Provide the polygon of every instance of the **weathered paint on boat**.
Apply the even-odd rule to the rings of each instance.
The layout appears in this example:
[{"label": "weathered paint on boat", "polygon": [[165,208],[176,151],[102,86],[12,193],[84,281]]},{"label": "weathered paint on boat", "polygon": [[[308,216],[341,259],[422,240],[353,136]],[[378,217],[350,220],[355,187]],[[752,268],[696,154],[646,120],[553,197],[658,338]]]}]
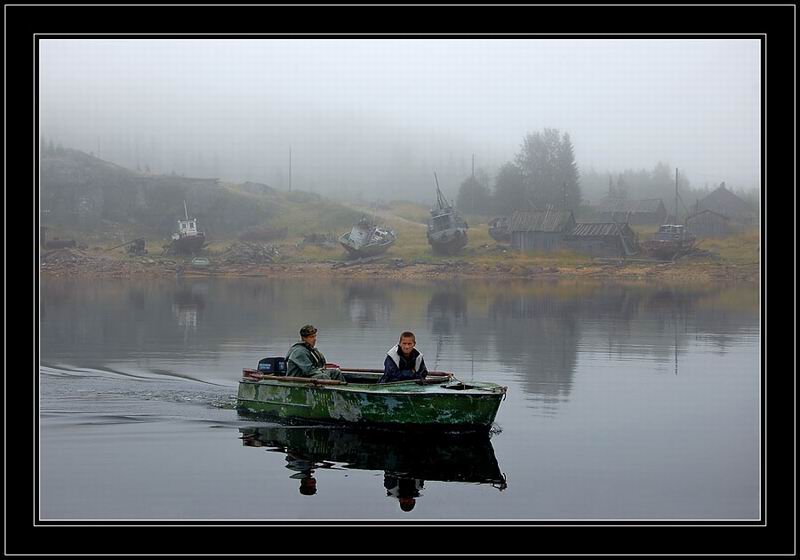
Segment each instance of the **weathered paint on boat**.
[{"label": "weathered paint on boat", "polygon": [[444,376],[441,383],[419,384],[413,380],[383,384],[356,382],[343,383],[326,380],[264,376],[261,380],[244,377],[239,383],[237,407],[241,412],[261,413],[279,417],[325,422],[341,422],[359,424],[450,427],[454,426],[491,427],[507,388],[493,383],[481,382],[464,383]]},{"label": "weathered paint on boat", "polygon": [[354,225],[351,231],[346,233],[339,237],[339,242],[347,251],[349,257],[356,258],[366,258],[379,255],[385,253],[389,247],[395,243],[397,237],[394,231],[385,227],[380,227],[372,221],[363,218],[358,223]]},{"label": "weathered paint on boat", "polygon": [[428,221],[427,236],[428,241],[435,253],[451,255],[455,254],[467,245],[467,233],[468,225],[461,214],[449,203],[439,188],[438,178],[434,172],[436,181],[437,203],[430,211],[431,216]]}]

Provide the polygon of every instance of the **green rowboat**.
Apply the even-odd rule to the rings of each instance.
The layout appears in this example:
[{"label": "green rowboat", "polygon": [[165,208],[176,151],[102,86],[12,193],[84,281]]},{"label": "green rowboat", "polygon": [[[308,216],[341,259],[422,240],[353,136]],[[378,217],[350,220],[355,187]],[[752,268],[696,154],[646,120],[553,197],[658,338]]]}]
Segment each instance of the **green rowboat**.
[{"label": "green rowboat", "polygon": [[463,382],[446,372],[430,372],[425,380],[414,380],[377,384],[383,370],[355,369],[341,369],[346,381],[293,377],[268,374],[252,369],[244,369],[238,388],[237,409],[240,413],[262,414],[279,418],[318,422],[331,422],[361,425],[488,429],[494,421],[501,402],[506,395],[507,387],[487,382]]}]

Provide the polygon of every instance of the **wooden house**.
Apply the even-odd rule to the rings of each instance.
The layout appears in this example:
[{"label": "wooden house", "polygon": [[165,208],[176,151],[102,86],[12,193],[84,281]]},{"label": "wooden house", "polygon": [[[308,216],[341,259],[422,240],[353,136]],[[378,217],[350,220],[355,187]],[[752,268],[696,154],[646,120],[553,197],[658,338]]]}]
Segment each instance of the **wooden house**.
[{"label": "wooden house", "polygon": [[709,210],[701,210],[687,217],[687,229],[697,237],[714,237],[723,236],[731,233],[731,222],[730,218],[719,213]]},{"label": "wooden house", "polygon": [[613,199],[601,203],[597,210],[598,216],[598,221],[607,223],[616,222],[640,225],[659,225],[663,223],[668,215],[662,199],[643,199],[639,200]]},{"label": "wooden house", "polygon": [[564,235],[563,247],[569,249],[595,257],[623,257],[635,254],[638,250],[637,236],[627,223],[610,222],[612,223],[577,223],[572,230]]},{"label": "wooden house", "polygon": [[710,210],[716,213],[729,218],[734,222],[741,223],[747,223],[755,220],[755,213],[745,201],[726,188],[724,181],[719,187],[703,199],[698,201],[696,205],[696,212],[703,210]]},{"label": "wooden house", "polygon": [[575,227],[575,220],[572,211],[549,210],[515,211],[510,218],[511,244],[512,248],[524,251],[550,251],[560,249],[564,235]]}]

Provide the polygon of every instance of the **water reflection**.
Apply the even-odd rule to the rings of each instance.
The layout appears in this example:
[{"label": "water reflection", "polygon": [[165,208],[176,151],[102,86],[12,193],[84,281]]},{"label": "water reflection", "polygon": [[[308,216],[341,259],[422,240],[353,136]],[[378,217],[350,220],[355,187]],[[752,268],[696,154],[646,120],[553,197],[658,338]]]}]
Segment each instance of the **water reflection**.
[{"label": "water reflection", "polygon": [[207,286],[203,284],[181,284],[173,295],[173,302],[172,309],[177,321],[178,325],[187,329],[197,329],[198,314],[205,306],[205,296],[208,290]]},{"label": "water reflection", "polygon": [[757,335],[759,327],[759,292],[751,288],[687,287],[673,288],[528,282],[392,282],[254,279],[204,279],[82,282],[47,278],[41,281],[41,362],[93,368],[146,359],[148,368],[174,369],[174,364],[161,363],[165,356],[199,356],[217,360],[219,373],[235,379],[243,367],[254,365],[259,356],[283,354],[296,336],[297,326],[310,322],[324,328],[323,349],[331,360],[371,368],[382,363],[384,350],[405,329],[414,331],[429,368],[451,370],[462,377],[489,380],[500,370],[516,377],[527,398],[555,406],[571,397],[582,357],[607,363],[635,360],[646,362],[646,371],[673,371],[677,356],[681,372],[685,357],[699,346],[723,355],[740,342],[742,335]]},{"label": "water reflection", "polygon": [[389,435],[386,431],[326,427],[258,426],[238,429],[244,446],[264,447],[272,451],[286,454],[287,468],[295,472],[288,478],[300,481],[299,492],[304,495],[314,495],[317,491],[316,470],[333,468],[384,471],[383,491],[387,497],[396,498],[402,511],[411,511],[422,496],[425,481],[489,484],[502,491],[507,487],[505,475],[500,471],[488,433],[451,433],[416,431],[403,432],[393,431]]},{"label": "water reflection", "polygon": [[431,332],[436,335],[449,335],[461,330],[467,322],[467,298],[464,292],[457,287],[450,286],[445,288],[438,288],[431,294],[427,308],[427,315],[431,325]]},{"label": "water reflection", "polygon": [[386,286],[375,284],[365,284],[361,282],[345,286],[341,305],[347,309],[351,322],[362,327],[375,325],[380,322],[385,322],[391,315],[393,304],[390,292]]},{"label": "water reflection", "polygon": [[411,511],[416,506],[416,498],[421,495],[421,491],[424,486],[424,480],[399,476],[394,476],[387,473],[384,477],[384,486],[387,491],[387,495],[398,500],[401,510],[406,511]]},{"label": "water reflection", "polygon": [[499,360],[520,373],[527,392],[537,395],[539,399],[550,403],[559,401],[569,395],[572,389],[580,335],[580,325],[577,317],[580,301],[571,299],[563,300],[553,297],[545,297],[535,293],[502,293],[495,296],[489,306],[489,319],[495,334],[495,343]]}]

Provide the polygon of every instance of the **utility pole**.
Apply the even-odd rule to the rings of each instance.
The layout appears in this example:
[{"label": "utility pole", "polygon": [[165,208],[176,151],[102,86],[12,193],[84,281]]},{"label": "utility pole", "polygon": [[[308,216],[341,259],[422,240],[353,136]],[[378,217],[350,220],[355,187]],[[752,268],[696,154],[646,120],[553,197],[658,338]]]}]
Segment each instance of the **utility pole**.
[{"label": "utility pole", "polygon": [[289,192],[291,192],[292,186],[292,156],[291,145],[289,148],[289,188]]},{"label": "utility pole", "polygon": [[678,218],[677,214],[678,210],[678,169],[676,166],[675,181],[675,210],[674,223],[677,224],[678,222]]},{"label": "utility pole", "polygon": [[472,189],[471,198],[472,214],[475,214],[475,195],[476,187],[474,169],[474,152],[472,155]]}]

